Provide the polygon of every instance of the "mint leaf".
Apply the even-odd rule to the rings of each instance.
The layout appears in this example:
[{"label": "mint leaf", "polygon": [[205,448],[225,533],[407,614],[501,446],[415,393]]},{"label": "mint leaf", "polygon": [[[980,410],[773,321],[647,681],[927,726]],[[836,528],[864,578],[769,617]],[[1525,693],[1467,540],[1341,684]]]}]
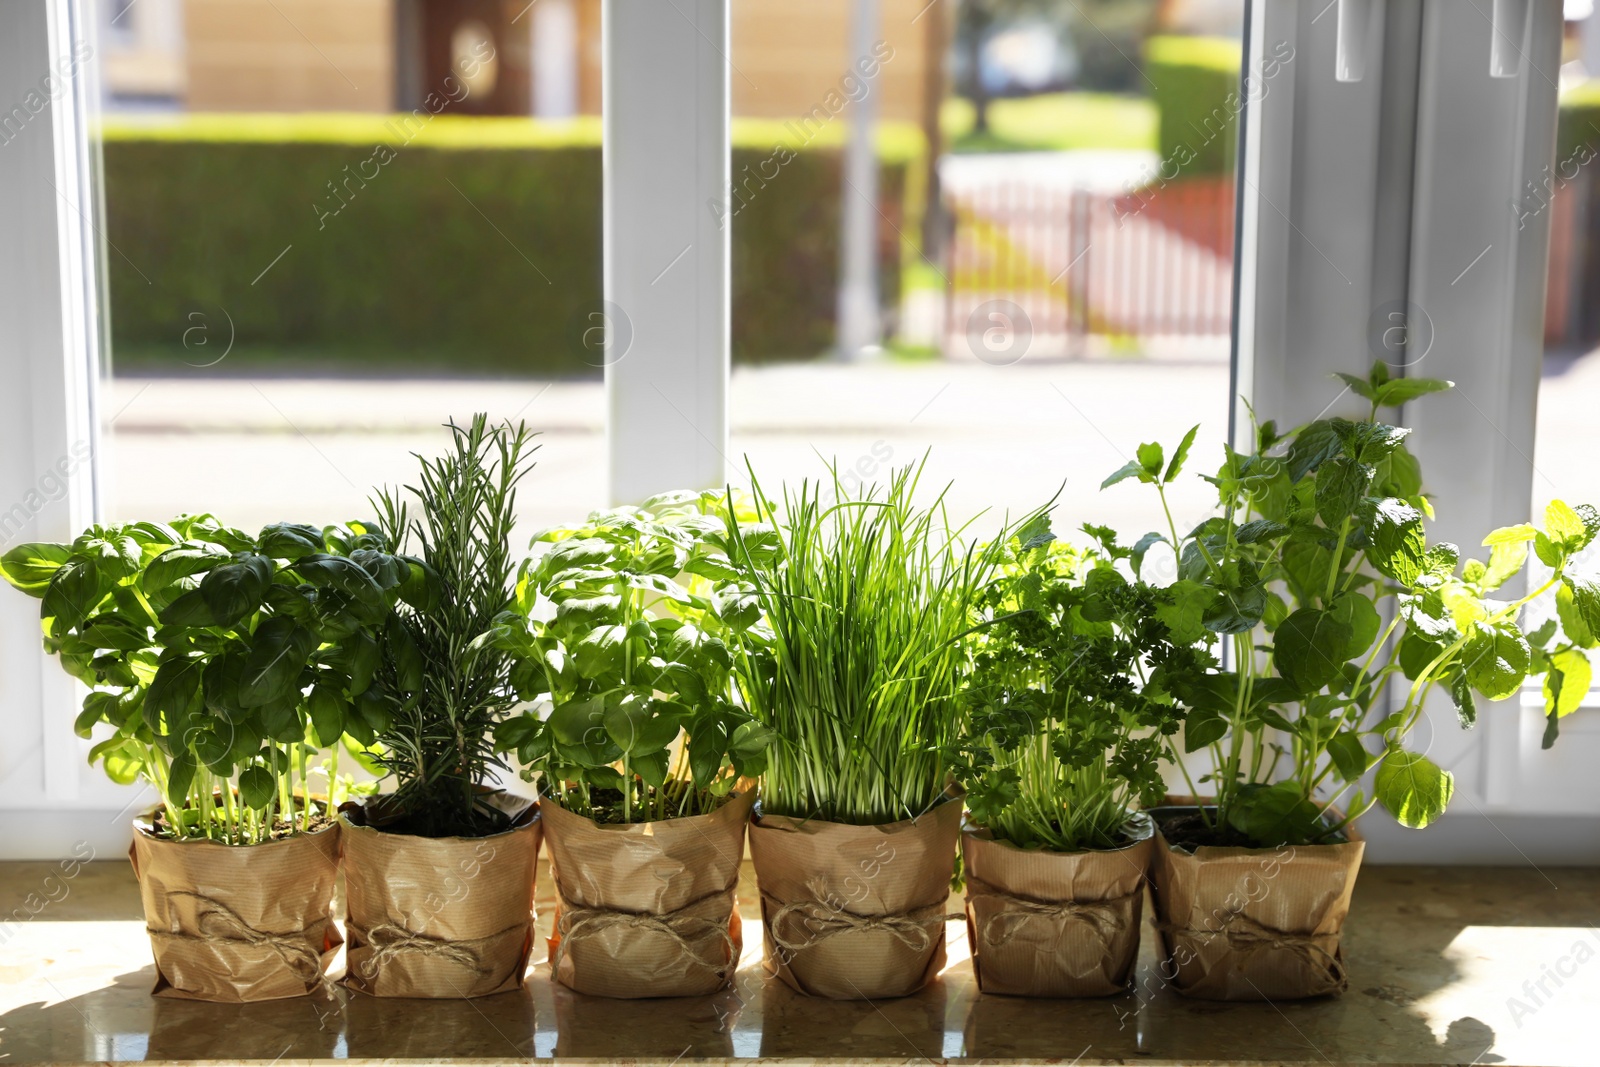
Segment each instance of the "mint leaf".
[{"label": "mint leaf", "polygon": [[1351,643],[1354,631],[1352,626],[1332,612],[1304,607],[1291,614],[1276,630],[1274,645],[1274,662],[1279,674],[1304,694],[1320,690],[1337,677],[1345,661],[1342,653]]},{"label": "mint leaf", "polygon": [[1425,537],[1422,513],[1402,500],[1390,498],[1377,502],[1368,526],[1368,558],[1381,573],[1406,585],[1412,584],[1424,571]]},{"label": "mint leaf", "polygon": [[1432,823],[1445,811],[1454,790],[1454,776],[1440,768],[1425,756],[1392,747],[1385,755],[1376,775],[1375,789],[1378,802],[1394,816],[1400,824],[1409,828],[1420,829]]}]

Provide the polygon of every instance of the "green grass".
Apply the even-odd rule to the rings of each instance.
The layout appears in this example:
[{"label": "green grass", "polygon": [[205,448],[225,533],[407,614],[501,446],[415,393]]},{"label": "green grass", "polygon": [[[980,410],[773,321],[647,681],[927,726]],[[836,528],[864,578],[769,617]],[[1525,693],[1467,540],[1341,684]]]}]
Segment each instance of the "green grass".
[{"label": "green grass", "polygon": [[989,108],[990,131],[983,136],[972,132],[973,108],[969,99],[955,97],[945,100],[941,113],[942,134],[951,151],[961,153],[1012,151],[1092,149],[1157,149],[1158,116],[1154,103],[1143,97],[1081,92],[1067,92],[993,101]]}]

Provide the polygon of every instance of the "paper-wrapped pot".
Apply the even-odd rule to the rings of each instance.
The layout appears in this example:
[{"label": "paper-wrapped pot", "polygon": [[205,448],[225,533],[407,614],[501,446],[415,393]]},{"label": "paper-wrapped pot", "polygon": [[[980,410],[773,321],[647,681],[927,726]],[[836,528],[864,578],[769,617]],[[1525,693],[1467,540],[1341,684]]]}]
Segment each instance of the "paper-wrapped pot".
[{"label": "paper-wrapped pot", "polygon": [[945,924],[947,912],[962,805],[955,799],[943,801],[918,819],[866,826],[757,814],[750,826],[751,853],[760,889],[767,967],[797,992],[835,999],[874,999],[908,995],[936,977],[945,960]]},{"label": "paper-wrapped pot", "polygon": [[742,942],[735,897],[753,791],[736,793],[711,814],[635,824],[598,824],[546,800],[541,814],[557,895],[557,910],[550,946],[553,978],[579,993],[618,998],[705,995],[725,987],[737,966]]},{"label": "paper-wrapped pot", "polygon": [[969,827],[962,837],[969,939],[979,988],[984,993],[1034,997],[1092,997],[1125,993],[1137,955],[1145,878],[1154,849],[1154,827],[1147,815],[1132,820],[1133,842],[1117,850],[1065,853],[1023,848],[993,838],[987,830]]},{"label": "paper-wrapped pot", "polygon": [[1152,810],[1158,828],[1151,879],[1155,915],[1165,957],[1158,975],[1185,995],[1201,999],[1238,1001],[1295,999],[1343,993],[1348,983],[1340,947],[1340,938],[1365,845],[1352,826],[1345,828],[1347,843],[1271,848],[1200,846],[1191,852],[1172,846],[1159,831],[1164,818],[1196,809],[1183,798],[1168,798],[1179,805]]},{"label": "paper-wrapped pot", "polygon": [[348,947],[345,984],[360,992],[387,997],[470,998],[513,990],[522,986],[533,940],[533,891],[541,828],[538,809],[531,801],[497,794],[492,800],[512,817],[512,829],[488,836],[433,838],[386,832],[364,824],[365,812],[359,805],[345,805],[340,812],[345,873]]},{"label": "paper-wrapped pot", "polygon": [[136,820],[130,856],[138,882],[158,975],[153,993],[161,997],[240,1003],[305,995],[319,986],[342,941],[331,915],[340,840],[338,825],[257,845],[235,846],[200,840],[177,841],[154,836],[152,815]]}]

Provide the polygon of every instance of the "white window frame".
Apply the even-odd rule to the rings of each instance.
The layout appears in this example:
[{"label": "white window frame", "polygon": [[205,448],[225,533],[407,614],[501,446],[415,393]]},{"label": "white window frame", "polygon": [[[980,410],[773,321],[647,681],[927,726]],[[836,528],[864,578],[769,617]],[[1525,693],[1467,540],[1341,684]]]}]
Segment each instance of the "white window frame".
[{"label": "white window frame", "polygon": [[[1413,443],[1440,516],[1429,535],[1474,553],[1490,528],[1529,519],[1550,212],[1522,223],[1510,206],[1553,159],[1562,16],[1561,1],[1339,0],[1329,4],[1255,0],[1248,12],[1245,76],[1257,76],[1282,42],[1293,46],[1292,70],[1264,82],[1246,114],[1239,187],[1240,250],[1234,438],[1242,446],[1250,431],[1246,403],[1288,425],[1366,405],[1335,402],[1334,371],[1363,374],[1383,345],[1375,342],[1396,310],[1412,344],[1396,361],[1411,373],[1455,381],[1457,389],[1404,408],[1400,421],[1418,431]],[[1425,834],[1405,831],[1376,810],[1363,823],[1372,859],[1405,862],[1584,862],[1600,857],[1600,798],[1586,769],[1600,753],[1600,738],[1586,721],[1600,711],[1578,711],[1557,748],[1541,753],[1542,710],[1514,699],[1480,708],[1478,728],[1463,733],[1448,699],[1431,708],[1413,742],[1457,775],[1457,792],[1449,813]]]},{"label": "white window frame", "polygon": [[[1249,6],[1246,71],[1259,78],[1274,43],[1293,43],[1295,60],[1265,83],[1245,111],[1241,175],[1236,387],[1248,400],[1286,421],[1318,415],[1330,371],[1365,369],[1370,310],[1394,299],[1449,309],[1423,372],[1455,379],[1473,398],[1496,397],[1494,439],[1433,406],[1409,412],[1445,518],[1435,532],[1471,546],[1488,526],[1527,515],[1531,476],[1515,459],[1532,451],[1547,219],[1515,233],[1506,201],[1553,153],[1553,75],[1561,0],[1445,2],[1257,0]],[[605,0],[605,289],[604,330],[613,500],[635,500],[662,489],[719,484],[728,473],[729,243],[717,206],[729,183],[728,0]],[[97,260],[103,259],[87,120],[94,64],[61,81],[60,93],[0,149],[0,202],[6,204],[8,239],[0,242],[0,364],[11,387],[0,391],[0,510],[26,496],[77,443],[98,454],[96,397],[101,331]],[[12,740],[0,784],[1,856],[53,856],[85,839],[101,854],[126,839],[126,816],[139,795],[112,787],[83,763],[84,744],[71,734],[77,689],[39,649],[36,604],[0,596],[0,709]],[[1600,810],[1553,820],[1518,804],[1524,782],[1545,766],[1525,721],[1490,707],[1477,733],[1462,740],[1448,714],[1433,720],[1435,756],[1458,763],[1458,802],[1440,826],[1417,836],[1368,821],[1374,859],[1569,862],[1589,860]],[[81,42],[93,43],[84,0],[30,0],[0,5],[0,118]],[[28,512],[25,539],[67,539],[95,517],[97,468],[91,461],[73,472],[63,496]],[[1441,159],[1467,165],[1459,138],[1441,153],[1465,106],[1489,110],[1474,143],[1492,177],[1471,183],[1433,181]],[[1474,289],[1459,289],[1460,245],[1484,226],[1506,254],[1475,265]],[[1495,26],[1524,11],[1519,47],[1496,52],[1512,76],[1487,83]]]}]

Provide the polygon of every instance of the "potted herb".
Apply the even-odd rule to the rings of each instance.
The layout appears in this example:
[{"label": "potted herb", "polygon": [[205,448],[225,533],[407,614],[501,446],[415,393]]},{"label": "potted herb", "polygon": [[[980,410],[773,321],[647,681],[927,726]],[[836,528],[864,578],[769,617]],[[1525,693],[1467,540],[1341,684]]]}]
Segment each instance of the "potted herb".
[{"label": "potted herb", "polygon": [[[1432,511],[1404,429],[1377,421],[1377,411],[1450,387],[1429,379],[1390,379],[1381,361],[1366,379],[1340,376],[1370,406],[1365,419],[1321,418],[1283,436],[1270,421],[1259,427],[1253,453],[1228,452],[1214,479],[1221,511],[1184,535],[1174,526],[1145,536],[1130,553],[1136,567],[1157,542],[1172,546],[1179,562],[1169,615],[1177,638],[1227,650],[1231,669],[1174,689],[1192,708],[1184,729],[1184,755],[1207,754],[1210,799],[1155,810],[1159,832],[1153,881],[1158,923],[1180,992],[1211,999],[1276,999],[1342,992],[1347,982],[1338,940],[1364,847],[1351,824],[1376,802],[1407,827],[1424,828],[1445,810],[1455,786],[1451,774],[1406,745],[1431,693],[1448,693],[1465,728],[1475,723],[1478,699],[1499,700],[1519,692],[1526,675],[1548,669],[1555,689],[1550,721],[1572,705],[1560,699],[1561,677],[1588,678],[1588,660],[1570,642],[1552,646],[1553,625],[1527,636],[1517,626],[1522,606],[1552,590],[1559,590],[1564,614],[1580,623],[1600,623],[1600,588],[1567,572],[1568,563],[1600,530],[1600,512],[1552,503],[1543,532],[1523,523],[1490,533],[1488,561],[1464,560],[1455,544],[1427,544],[1424,526]],[[1195,433],[1191,431],[1165,470],[1161,447],[1149,443],[1105,484],[1132,477],[1155,487],[1162,500]],[[1494,594],[1524,569],[1530,546],[1551,574],[1525,595],[1501,600]],[[1373,773],[1371,796],[1360,786]]]},{"label": "potted herb", "polygon": [[252,537],[203,515],[173,521],[92,527],[70,544],[26,544],[7,552],[0,567],[10,584],[40,599],[47,648],[69,673],[91,687],[75,726],[80,736],[101,738],[89,754],[118,783],[147,782],[161,797],[158,808],[136,822],[132,852],[157,968],[156,995],[216,1001],[254,1001],[304,994],[317,986],[342,941],[329,914],[338,858],[338,830],[313,781],[322,777],[334,802],[349,789],[336,768],[344,735],[369,733],[368,710],[387,699],[374,657],[360,652],[381,630],[402,587],[387,542],[374,529],[355,524],[345,528],[277,524]]},{"label": "potted herb", "polygon": [[1183,720],[1165,685],[1202,673],[1215,662],[1205,651],[1174,642],[1161,616],[1171,606],[1167,591],[1125,579],[1114,559],[1056,542],[1043,515],[1007,540],[1001,570],[984,590],[971,635],[972,668],[961,698],[963,716],[950,763],[966,792],[969,819],[962,836],[969,942],[981,992],[1039,997],[1104,996],[1126,991],[1137,953],[1145,877],[1154,849],[1154,823],[1139,807],[1159,803],[1165,791],[1160,766],[1167,738],[1177,733]]},{"label": "potted herb", "polygon": [[755,621],[747,602],[723,598],[734,572],[723,549],[706,535],[722,531],[719,495],[680,491],[651,498],[641,506],[595,513],[584,525],[541,533],[519,579],[516,608],[503,623],[499,640],[519,657],[512,673],[520,696],[537,708],[502,723],[495,734],[502,749],[515,752],[545,799],[540,811],[558,897],[550,964],[554,979],[581,993],[624,998],[697,995],[715,992],[730,980],[742,947],[735,895],[753,789],[739,782],[763,771],[768,732],[730,701],[732,655],[719,633]]},{"label": "potted herb", "polygon": [[466,428],[450,423],[453,448],[441,458],[421,461],[420,483],[408,490],[421,514],[411,519],[407,500],[398,492],[381,493],[382,529],[393,544],[417,551],[410,577],[423,593],[402,603],[381,634],[381,672],[394,698],[381,707],[376,757],[396,785],[392,793],[341,808],[347,886],[348,986],[377,996],[474,997],[521,987],[531,946],[534,867],[540,840],[536,806],[490,787],[506,764],[494,752],[493,729],[518,703],[510,678],[513,657],[492,641],[496,621],[514,602],[511,542],[517,484],[529,469],[530,434],[523,426],[490,426],[480,414]]},{"label": "potted herb", "polygon": [[944,521],[943,496],[928,510],[912,504],[920,467],[894,470],[885,493],[872,486],[851,497],[835,473],[830,484],[802,483],[777,514],[755,486],[758,523],[749,529],[729,517],[725,542],[766,622],[736,647],[735,672],[747,708],[776,735],[750,836],[761,896],[769,967],[798,992],[839,999],[876,998],[910,994],[936,975],[944,959],[946,909],[962,806],[948,789],[943,753],[954,737],[962,632],[999,548],[964,549]]}]

